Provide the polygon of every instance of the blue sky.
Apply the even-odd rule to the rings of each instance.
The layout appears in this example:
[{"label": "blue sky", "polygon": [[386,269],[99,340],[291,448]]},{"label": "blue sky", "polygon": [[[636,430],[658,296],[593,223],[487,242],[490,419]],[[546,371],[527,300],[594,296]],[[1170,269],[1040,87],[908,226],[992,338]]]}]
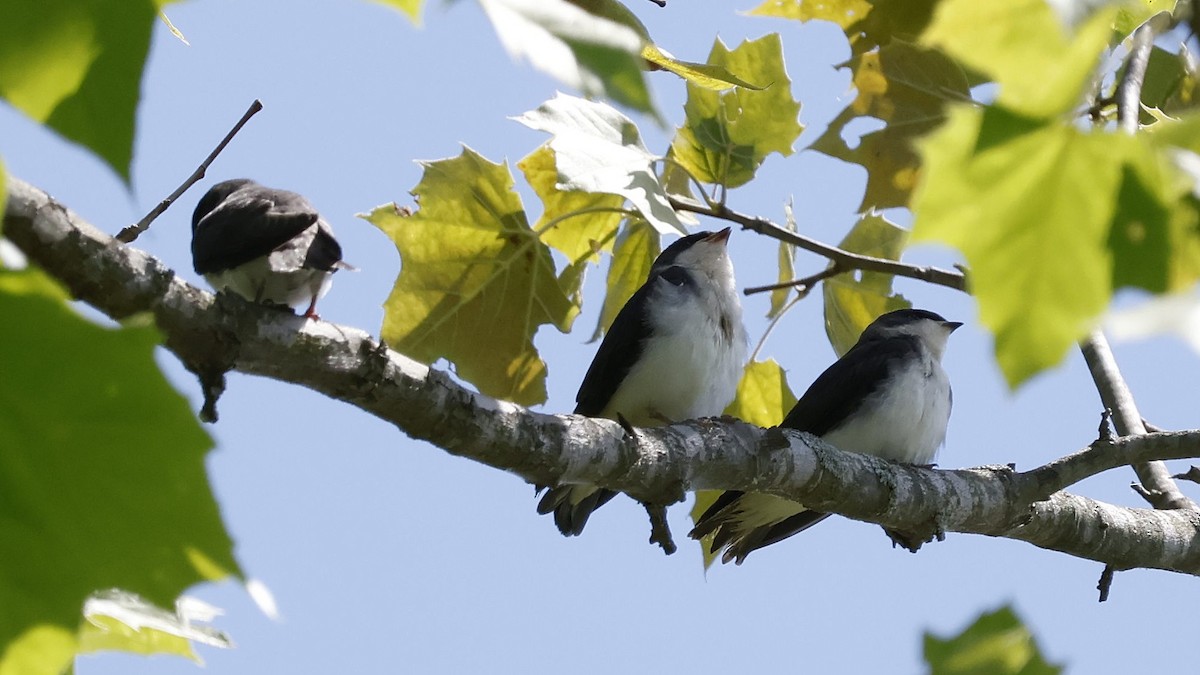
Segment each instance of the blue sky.
[{"label": "blue sky", "polygon": [[[263,616],[236,583],[198,587],[193,594],[227,610],[217,622],[239,645],[230,651],[200,648],[209,672],[225,674],[400,672],[714,672],[734,669],[829,673],[919,673],[921,632],[954,633],[983,611],[1011,601],[1037,634],[1047,655],[1078,673],[1167,670],[1181,663],[1197,632],[1200,591],[1192,578],[1163,572],[1118,573],[1109,603],[1095,603],[1100,565],[1005,540],[955,534],[915,555],[893,549],[878,527],[839,518],[752,556],[745,565],[702,572],[698,549],[686,542],[687,506],[676,505],[669,516],[682,550],[669,558],[648,543],[645,513],[624,497],[597,513],[582,538],[562,539],[549,518],[536,515],[533,489],[516,477],[445,454],[356,409],[290,385],[234,374],[222,402],[209,469],[243,569],[273,589],[282,618]],[[400,262],[390,241],[355,215],[392,200],[406,205],[421,172],[413,160],[452,157],[466,144],[493,160],[514,163],[546,139],[509,119],[555,95],[556,83],[507,57],[476,3],[432,4],[419,30],[394,11],[368,2],[207,1],[172,4],[169,15],[192,44],[186,47],[158,27],[143,87],[131,194],[103,164],[0,105],[0,150],[9,172],[42,187],[109,233],[136,220],[187,176],[256,97],[265,105],[195,187],[136,243],[193,280],[188,245],[190,212],[203,189],[217,180],[243,176],[306,194],[330,220],[358,273],[340,273],[320,309],[326,319],[376,332]],[[970,297],[902,279],[896,286],[919,306],[968,323],[951,340],[945,363],[955,387],[955,408],[941,467],[1015,463],[1024,470],[1086,445],[1094,437],[1101,406],[1078,353],[1012,395],[1002,382]],[[796,150],[810,144],[852,96],[847,74],[833,67],[850,56],[840,31],[826,23],[805,25],[738,15],[755,3],[671,0],[666,9],[628,0],[661,46],[682,58],[703,61],[716,34],[729,44],[779,31],[805,129]],[[728,202],[738,210],[779,220],[790,197],[804,233],[836,243],[854,222],[865,176],[860,169],[814,153],[769,157],[755,183],[733,191]],[[1194,384],[1200,377],[1196,358],[1175,340],[1159,339],[1115,349],[1145,416],[1163,428],[1196,428]],[[548,411],[568,411],[595,346],[586,344],[601,301],[602,269],[591,273],[584,312],[570,336],[543,329],[536,341],[550,368]],[[782,363],[798,392],[832,361],[816,294],[787,316],[762,352]],[[735,232],[730,242],[742,287],[774,281],[775,245],[750,233]],[[107,655],[81,659],[79,675],[197,672],[185,660]],[[1140,507],[1127,469],[1091,479],[1073,490],[1104,500]],[[656,101],[671,123],[681,121],[684,85],[666,73],[651,76]],[[159,361],[198,409],[199,388],[168,353]],[[744,301],[752,340],[763,333],[767,299],[760,295]],[[910,261],[950,265],[952,252],[922,246],[907,252]],[[664,151],[669,136],[646,118],[636,118],[651,150]],[[801,274],[820,270],[824,261],[801,254]],[[525,208],[536,214],[538,200],[523,188]]]}]

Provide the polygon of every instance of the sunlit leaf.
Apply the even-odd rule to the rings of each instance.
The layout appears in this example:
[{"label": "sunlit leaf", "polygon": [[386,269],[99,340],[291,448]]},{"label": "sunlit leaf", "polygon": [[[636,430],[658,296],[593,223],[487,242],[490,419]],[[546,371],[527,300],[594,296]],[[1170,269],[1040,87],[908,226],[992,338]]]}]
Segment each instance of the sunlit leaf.
[{"label": "sunlit leaf", "polygon": [[[913,145],[915,139],[932,130],[944,120],[946,103],[970,100],[967,78],[958,65],[941,53],[900,42],[895,42],[876,51],[854,57],[847,65],[853,72],[857,96],[830,124],[824,133],[809,147],[827,155],[863,166],[867,172],[867,187],[859,210],[907,206],[911,192],[917,181],[920,161]],[[851,148],[845,136],[847,125],[862,117],[872,117],[888,123],[883,129],[864,134]]]},{"label": "sunlit leaf", "polygon": [[379,3],[396,9],[407,16],[414,25],[421,26],[421,11],[424,0],[375,0]]},{"label": "sunlit leaf", "polygon": [[562,252],[571,263],[583,260],[596,260],[600,251],[611,251],[623,214],[620,210],[624,202],[623,198],[616,195],[559,189],[554,153],[548,145],[543,145],[518,162],[518,167],[543,203],[543,213],[533,227],[546,244]]},{"label": "sunlit leaf", "polygon": [[979,304],[981,321],[994,332],[997,359],[1011,387],[1019,384],[1033,374],[1056,363],[1087,330],[1106,305],[1111,293],[1112,260],[1107,244],[1121,186],[1123,160],[1133,139],[1124,134],[1086,133],[1070,125],[1022,118],[1000,108],[980,109],[964,107],[954,109],[947,124],[922,143],[925,176],[914,202],[914,240],[939,240],[960,249],[972,271],[970,284]]},{"label": "sunlit leaf", "polygon": [[592,340],[602,337],[617,315],[632,295],[647,279],[653,262],[661,251],[660,234],[643,221],[639,219],[627,223],[617,239],[606,281],[606,294],[602,309]]},{"label": "sunlit leaf", "polygon": [[762,4],[750,11],[750,15],[766,16],[798,20],[802,22],[813,20],[821,20],[833,22],[845,29],[863,20],[872,9],[872,3],[866,0],[765,0]]},{"label": "sunlit leaf", "polygon": [[552,134],[550,147],[554,150],[558,172],[558,189],[621,195],[652,225],[662,233],[686,233],[654,171],[654,163],[661,159],[647,150],[634,123],[627,117],[609,106],[560,93],[554,98],[514,119],[526,126]]},{"label": "sunlit leaf", "polygon": [[175,611],[162,609],[131,593],[117,590],[107,590],[96,594],[87,600],[83,608],[84,620],[80,633],[80,653],[120,650],[145,655],[157,654],[178,656],[201,662],[192,645],[199,644],[220,648],[230,648],[234,645],[227,635],[207,623],[224,612],[198,600],[185,596],[175,603]]},{"label": "sunlit leaf", "polygon": [[[857,341],[863,330],[875,319],[886,312],[913,306],[901,295],[894,293],[892,286],[894,275],[869,270],[844,273],[825,280],[823,284],[825,328],[832,347],[839,357],[847,352]],[[873,212],[864,215],[838,246],[844,250],[879,258],[898,260],[909,238],[909,232]]]},{"label": "sunlit leaf", "polygon": [[[778,247],[777,260],[778,268],[777,283],[785,283],[795,279],[795,246],[787,242],[781,240]],[[770,292],[770,304],[767,315],[767,319],[774,319],[783,311],[794,290],[793,288],[780,288]],[[786,217],[785,228],[790,231],[795,232],[796,226],[792,205],[789,201],[785,206]]]},{"label": "sunlit leaf", "polygon": [[801,104],[792,98],[779,35],[774,34],[752,41],[746,41],[730,52],[718,38],[707,61],[728,69],[739,77],[766,87],[760,91],[737,88],[720,93],[689,83],[685,109],[686,120],[671,143],[674,155],[681,165],[701,181],[733,188],[749,182],[766,157],[773,151],[787,157],[793,152],[792,145],[803,129],[798,120]]},{"label": "sunlit leaf", "polygon": [[957,636],[946,638],[939,638],[927,632],[924,638],[924,658],[930,669],[930,675],[1057,675],[1063,668],[1046,662],[1031,632],[1007,605],[995,611],[982,614],[974,623]]},{"label": "sunlit leaf", "polygon": [[1089,85],[1099,58],[1108,43],[1116,8],[1111,6],[1096,13],[1071,34],[1046,0],[1016,0],[996,3],[971,0],[942,0],[937,6],[933,21],[921,38],[922,44],[943,49],[951,56],[969,67],[988,74],[999,84],[998,104],[1020,114],[1047,117],[1066,112],[1081,100],[1084,87]]},{"label": "sunlit leaf", "polygon": [[644,41],[641,35],[626,26],[593,14],[565,0],[480,0],[507,51],[515,58],[528,60],[531,65],[589,97],[605,97],[638,110],[651,111],[652,107],[644,79],[640,55]]},{"label": "sunlit leaf", "polygon": [[0,351],[5,365],[0,387],[0,551],[0,672],[27,675],[60,675],[80,647],[79,629],[85,602],[95,591],[119,587],[168,608],[189,585],[240,574],[208,480],[204,461],[212,444],[185,400],[164,378],[153,358],[160,336],[150,327],[103,328],[80,317],[64,301],[64,293],[38,271],[0,272],[0,314],[19,318],[0,333]]},{"label": "sunlit leaf", "polygon": [[161,3],[153,0],[6,0],[0,4],[0,96],[27,115],[96,153],[127,181],[129,177],[137,105],[140,93],[140,80]]},{"label": "sunlit leaf", "polygon": [[390,205],[377,208],[366,218],[386,233],[398,248],[402,263],[400,275],[386,302],[382,336],[392,348],[429,364],[443,357],[453,363],[457,374],[488,395],[528,405],[545,401],[546,366],[531,343],[538,326],[548,323],[566,332],[578,310],[559,283],[550,251],[530,227],[507,166],[491,162],[467,147],[455,158],[421,163],[425,172],[413,192],[420,208],[410,216]]},{"label": "sunlit leaf", "polygon": [[[752,361],[746,365],[734,399],[723,413],[761,427],[770,427],[778,425],[797,400],[787,381],[785,370],[773,358],[765,361]],[[693,523],[705,512],[721,492],[716,490],[702,490],[695,493],[696,498],[691,513]],[[704,567],[708,568],[717,557],[710,552],[711,536],[700,541]]]},{"label": "sunlit leaf", "polygon": [[720,65],[706,64],[684,61],[676,58],[652,44],[647,44],[642,51],[643,58],[661,69],[674,73],[690,83],[705,89],[716,91],[724,91],[736,86],[752,90],[761,90],[765,88],[746,81],[738,77],[727,68]]}]

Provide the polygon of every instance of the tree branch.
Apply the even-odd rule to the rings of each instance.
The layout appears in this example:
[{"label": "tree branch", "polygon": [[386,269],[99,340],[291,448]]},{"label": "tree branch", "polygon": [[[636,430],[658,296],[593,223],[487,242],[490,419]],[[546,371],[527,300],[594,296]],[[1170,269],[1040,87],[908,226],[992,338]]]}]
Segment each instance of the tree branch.
[{"label": "tree branch", "polygon": [[1114,569],[1159,568],[1200,576],[1200,512],[1126,508],[1056,491],[1082,478],[1129,462],[1200,456],[1200,431],[1111,439],[1031,472],[1017,473],[1006,467],[946,471],[896,464],[870,456],[838,451],[815,437],[781,429],[766,430],[731,419],[701,419],[626,434],[617,422],[571,415],[542,414],[470,391],[447,375],[395,352],[359,329],[300,318],[226,296],[214,296],[185,282],[156,258],[116,242],[32,186],[11,177],[3,232],[35,263],[64,283],[75,296],[117,320],[141,312],[151,312],[170,349],[194,372],[234,369],[304,386],[388,420],[409,436],[435,444],[448,452],[517,474],[532,483],[588,482],[623,491],[649,504],[670,504],[696,489],[732,489],[761,491],[795,499],[815,508],[904,531],[962,532],[1007,537],[1111,565]]},{"label": "tree branch", "polygon": [[[1081,344],[1081,349],[1105,407],[1112,411],[1113,423],[1119,436],[1144,435],[1146,430],[1130,389],[1123,378],[1104,334],[1097,328]],[[1117,87],[1118,121],[1121,129],[1128,133],[1136,133],[1141,109],[1140,97],[1155,36],[1153,21],[1147,21],[1135,30],[1126,69]],[[1138,492],[1157,509],[1196,509],[1197,505],[1180,491],[1165,465],[1158,461],[1134,463],[1133,467],[1144,489]]]},{"label": "tree branch", "polygon": [[880,258],[853,253],[804,236],[780,226],[768,219],[746,215],[732,210],[723,204],[708,205],[672,195],[669,200],[673,208],[736,223],[749,230],[796,246],[802,249],[827,258],[844,270],[863,270],[881,272],[916,279],[962,291],[967,291],[966,277],[960,272],[933,267],[916,266],[884,258]]}]

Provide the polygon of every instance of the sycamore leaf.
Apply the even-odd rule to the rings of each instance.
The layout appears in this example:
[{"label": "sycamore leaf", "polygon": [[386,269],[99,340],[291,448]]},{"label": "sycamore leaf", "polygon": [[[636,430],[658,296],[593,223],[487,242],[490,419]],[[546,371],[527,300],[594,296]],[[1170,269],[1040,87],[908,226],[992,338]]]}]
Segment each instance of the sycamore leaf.
[{"label": "sycamore leaf", "polygon": [[527,59],[531,65],[589,97],[606,97],[637,110],[652,112],[652,106],[642,71],[640,55],[644,40],[638,33],[626,26],[593,14],[564,0],[480,0],[507,51],[515,59]]},{"label": "sycamore leaf", "polygon": [[0,557],[0,672],[27,675],[60,675],[79,648],[83,603],[98,589],[123,588],[159,606],[171,606],[186,588],[200,582],[241,575],[208,481],[204,459],[213,443],[198,423],[187,401],[166,382],[153,357],[160,336],[150,327],[103,328],[79,316],[65,303],[65,293],[37,270],[0,272],[0,313],[20,318],[0,333],[0,354],[4,355],[4,375],[0,382]]},{"label": "sycamore leaf", "polygon": [[834,23],[843,29],[855,55],[860,55],[897,40],[911,42],[925,29],[939,0],[765,0],[763,4],[751,11],[752,15],[777,17],[802,21],[822,20]]},{"label": "sycamore leaf", "polygon": [[[787,242],[781,240],[778,247],[777,260],[778,268],[777,283],[785,283],[795,279],[795,246]],[[795,288],[788,288],[773,289],[770,294],[770,303],[767,315],[767,319],[775,319],[785,308]],[[792,205],[790,201],[785,206],[785,227],[788,231],[795,232],[797,228]]]},{"label": "sycamore leaf", "polygon": [[797,20],[803,22],[814,20],[830,21],[845,29],[863,20],[872,10],[872,3],[868,0],[765,0],[762,4],[750,11],[750,15],[766,16]]},{"label": "sycamore leaf", "polygon": [[952,109],[948,123],[921,143],[925,175],[914,201],[914,240],[937,240],[959,248],[971,269],[971,286],[979,304],[981,321],[995,334],[997,359],[1010,385],[1014,387],[1037,372],[1057,363],[1090,326],[1106,305],[1111,293],[1112,261],[1107,242],[1121,184],[1123,160],[1134,140],[1125,134],[1086,133],[1068,124],[1025,119],[1001,108],[977,109],[963,106]]},{"label": "sycamore leaf", "polygon": [[493,163],[467,147],[457,158],[423,162],[423,177],[412,192],[420,207],[411,216],[391,205],[378,207],[365,218],[385,232],[397,246],[402,260],[401,272],[386,302],[382,337],[392,347],[426,364],[444,358],[454,364],[457,374],[487,395],[528,405],[545,401],[546,366],[531,341],[540,324],[551,324],[566,333],[579,310],[559,283],[550,251],[530,228],[507,166]]},{"label": "sycamore leaf", "polygon": [[407,16],[412,23],[416,26],[421,26],[421,11],[423,0],[375,0],[379,3],[396,9]]},{"label": "sycamore leaf", "polygon": [[163,0],[97,0],[83,3],[76,0],[6,0],[0,4],[0,96],[28,116],[94,152],[127,182],[130,176],[136,109],[140,92],[140,80],[160,6],[167,3]]},{"label": "sycamore leaf", "polygon": [[647,151],[634,122],[608,105],[559,93],[556,97],[514,119],[531,128],[551,134],[550,146],[555,153],[559,182],[556,189],[621,195],[631,203],[651,225],[661,233],[687,234],[671,205],[652,165],[661,158]]},{"label": "sycamore leaf", "polygon": [[660,234],[641,219],[637,219],[626,223],[616,242],[606,280],[606,294],[599,319],[591,340],[601,338],[629,299],[646,280],[653,262],[661,251]]},{"label": "sycamore leaf", "polygon": [[193,648],[194,643],[220,648],[230,648],[234,645],[227,635],[207,624],[222,611],[197,599],[183,596],[176,602],[174,612],[156,606],[135,594],[117,590],[108,590],[96,594],[88,599],[83,608],[85,621],[80,631],[80,651],[84,653],[119,650],[145,655],[161,654],[178,656],[201,663]]},{"label": "sycamore leaf", "polygon": [[993,612],[982,614],[974,623],[957,636],[941,639],[926,631],[924,638],[924,658],[930,669],[930,675],[1057,675],[1063,668],[1046,662],[1031,632],[1007,605]]},{"label": "sycamore leaf", "polygon": [[[875,319],[886,312],[913,306],[903,296],[892,292],[893,275],[869,270],[844,273],[825,280],[823,284],[825,328],[832,347],[840,358],[854,345],[865,328]],[[864,215],[838,246],[844,250],[880,258],[898,260],[909,238],[909,231],[890,222],[881,215],[872,212]]]},{"label": "sycamore leaf", "polygon": [[1000,85],[997,104],[1020,114],[1041,117],[1051,117],[1069,110],[1081,99],[1083,88],[1089,84],[1099,57],[1108,44],[1115,7],[1098,11],[1071,35],[1046,0],[1016,0],[996,3],[973,0],[941,0],[932,23],[921,37],[921,44],[939,48],[968,67],[987,73]]},{"label": "sycamore leaf", "polygon": [[766,88],[748,82],[738,77],[727,68],[721,65],[695,63],[678,59],[653,44],[647,44],[642,50],[642,57],[659,68],[678,75],[689,83],[708,90],[722,91],[736,87],[758,91]]},{"label": "sycamore leaf", "polygon": [[534,226],[542,241],[563,253],[571,264],[581,261],[595,261],[600,251],[611,251],[621,220],[625,215],[621,210],[624,199],[616,195],[559,189],[554,152],[548,145],[543,145],[516,164],[543,204],[543,213]]},{"label": "sycamore leaf", "polygon": [[[939,52],[900,42],[895,42],[876,51],[853,57],[846,65],[852,70],[857,96],[830,124],[826,131],[810,147],[815,150],[847,162],[859,164],[867,170],[867,187],[859,210],[907,206],[911,191],[916,184],[920,162],[913,146],[914,140],[935,128],[944,120],[944,106],[948,103],[970,100],[970,88],[966,77],[957,64]],[[883,129],[863,135],[852,149],[843,136],[849,123],[866,115],[888,123]]]},{"label": "sycamore leaf", "polygon": [[707,63],[726,68],[739,77],[765,86],[765,90],[755,91],[738,88],[723,92],[717,92],[689,83],[685,125],[678,129],[670,147],[679,163],[699,180],[732,188],[747,184],[769,153],[776,152],[786,157],[793,153],[792,145],[803,129],[798,120],[801,104],[792,98],[789,79],[785,70],[781,43],[777,33],[756,40],[744,42],[732,52],[718,39],[714,45]]},{"label": "sycamore leaf", "polygon": [[[774,359],[763,361],[752,361],[746,365],[734,399],[725,410],[724,414],[738,418],[748,423],[763,427],[772,427],[778,425],[797,400],[787,381],[786,372]],[[693,524],[707,510],[720,494],[718,490],[702,490],[696,492],[696,499],[691,512]],[[706,570],[717,557],[709,553],[711,546],[711,535],[699,541]]]}]

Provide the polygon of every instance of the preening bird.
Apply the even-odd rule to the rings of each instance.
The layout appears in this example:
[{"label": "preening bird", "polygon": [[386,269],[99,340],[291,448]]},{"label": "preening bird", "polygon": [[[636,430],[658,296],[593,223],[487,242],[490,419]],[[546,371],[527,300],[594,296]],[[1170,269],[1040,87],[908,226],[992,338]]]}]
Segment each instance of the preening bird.
[{"label": "preening bird", "polygon": [[[648,278],[619,312],[605,336],[577,393],[575,414],[616,419],[620,416],[634,426],[652,426],[721,414],[736,393],[746,360],[747,338],[732,263],[726,251],[730,228],[715,232],[701,232],[684,237],[669,245],[654,262]],[[615,496],[616,492],[590,485],[563,485],[551,488],[539,502],[538,513],[554,513],[555,524],[565,536],[580,535],[591,513]]]},{"label": "preening bird", "polygon": [[192,218],[192,252],[194,269],[217,290],[232,292],[252,302],[273,305],[298,307],[308,302],[304,318],[317,318],[316,303],[329,289],[332,274],[339,269],[354,269],[341,261],[342,251],[329,225],[303,196],[293,192],[265,187],[249,179],[234,179],[214,184],[198,202]]},{"label": "preening bird", "polygon": [[[867,327],[855,345],[815,380],[779,426],[811,433],[842,450],[874,455],[885,459],[921,465],[930,464],[945,438],[952,405],[951,385],[940,362],[950,333],[962,325],[925,310],[903,309],[883,314]],[[721,562],[741,564],[749,553],[797,534],[826,518],[829,514],[809,510],[799,503],[768,494],[726,491],[701,515],[690,535],[695,540],[713,534],[711,550],[714,554],[724,549]]]}]

